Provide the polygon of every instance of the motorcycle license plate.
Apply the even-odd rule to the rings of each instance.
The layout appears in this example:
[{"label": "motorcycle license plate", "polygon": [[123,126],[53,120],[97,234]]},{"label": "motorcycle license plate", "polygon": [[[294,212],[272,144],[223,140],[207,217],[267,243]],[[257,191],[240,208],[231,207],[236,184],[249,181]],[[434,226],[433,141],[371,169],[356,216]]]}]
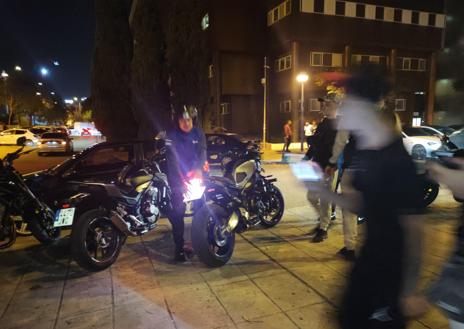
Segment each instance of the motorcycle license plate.
[{"label": "motorcycle license plate", "polygon": [[55,215],[54,227],[58,227],[71,226],[73,222],[75,212],[75,208],[68,208],[64,209],[58,209]]}]

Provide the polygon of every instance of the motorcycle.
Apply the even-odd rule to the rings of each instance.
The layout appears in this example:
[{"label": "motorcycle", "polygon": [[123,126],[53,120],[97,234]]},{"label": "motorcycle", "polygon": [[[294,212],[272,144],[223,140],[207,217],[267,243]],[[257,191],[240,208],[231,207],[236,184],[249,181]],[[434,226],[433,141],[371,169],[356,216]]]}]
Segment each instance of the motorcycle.
[{"label": "motorcycle", "polygon": [[31,150],[23,152],[24,146],[12,153],[7,154],[0,164],[0,249],[7,248],[14,244],[17,234],[17,218],[21,218],[27,225],[28,229],[37,240],[45,245],[53,242],[59,238],[60,234],[60,227],[55,226],[55,214],[53,210],[33,193],[25,183],[20,173],[16,171],[12,162],[21,156],[34,151]]},{"label": "motorcycle", "polygon": [[223,159],[223,177],[213,176],[206,178],[205,203],[194,214],[192,224],[192,244],[195,252],[202,262],[211,267],[217,267],[225,265],[232,256],[235,243],[235,233],[240,233],[249,228],[260,224],[267,228],[273,227],[279,223],[284,213],[284,199],[280,190],[273,183],[278,180],[271,176],[263,176],[264,170],[261,166],[259,150],[255,147],[250,147],[244,152],[235,153],[231,152]]}]

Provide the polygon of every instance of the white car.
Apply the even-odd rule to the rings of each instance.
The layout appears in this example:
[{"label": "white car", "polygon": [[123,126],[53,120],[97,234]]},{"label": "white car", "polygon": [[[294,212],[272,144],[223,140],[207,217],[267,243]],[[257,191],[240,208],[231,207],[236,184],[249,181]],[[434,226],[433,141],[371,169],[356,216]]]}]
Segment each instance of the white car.
[{"label": "white car", "polygon": [[403,142],[406,149],[411,156],[415,160],[424,160],[432,157],[432,152],[437,150],[441,148],[443,144],[441,138],[438,136],[430,135],[430,131],[428,131],[422,127],[412,127],[408,128],[404,128],[402,133],[403,137]]},{"label": "white car", "polygon": [[11,129],[5,130],[0,133],[0,144],[5,145],[9,144],[14,145],[23,145],[28,144],[37,143],[38,137],[27,129],[15,128]]}]

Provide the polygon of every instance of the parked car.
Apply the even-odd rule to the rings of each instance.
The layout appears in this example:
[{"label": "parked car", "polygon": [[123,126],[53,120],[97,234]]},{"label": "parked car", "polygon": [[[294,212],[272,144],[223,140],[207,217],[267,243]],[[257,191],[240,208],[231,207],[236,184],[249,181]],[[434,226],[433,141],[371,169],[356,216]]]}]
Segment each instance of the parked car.
[{"label": "parked car", "polygon": [[15,129],[10,129],[0,132],[0,144],[5,145],[23,145],[28,144],[37,143],[38,137],[30,131],[26,129],[14,128]]},{"label": "parked car", "polygon": [[49,153],[66,153],[68,154],[73,152],[73,145],[72,140],[67,133],[57,132],[46,132],[41,135],[40,139],[37,143],[38,147],[38,156],[43,155]]},{"label": "parked car", "polygon": [[454,125],[450,125],[449,127],[457,131],[458,130],[464,129],[464,124],[452,124]]},{"label": "parked car", "polygon": [[47,132],[50,131],[48,128],[40,127],[32,127],[30,130],[32,133],[38,136],[42,135],[42,134]]},{"label": "parked car", "polygon": [[422,127],[407,127],[403,129],[403,142],[406,149],[411,156],[415,160],[424,160],[432,157],[432,152],[437,150],[441,148],[443,144],[440,136],[431,135],[429,130],[425,129]]},{"label": "parked car", "polygon": [[448,136],[452,134],[456,130],[450,127],[437,125],[431,125],[427,126],[421,126],[425,128],[431,128],[435,130],[433,131],[437,131],[444,135]]},{"label": "parked car", "polygon": [[207,149],[207,159],[210,165],[220,165],[223,161],[228,152],[239,152],[247,149],[251,145],[252,141],[247,141],[242,139],[240,135],[232,133],[206,133]]}]

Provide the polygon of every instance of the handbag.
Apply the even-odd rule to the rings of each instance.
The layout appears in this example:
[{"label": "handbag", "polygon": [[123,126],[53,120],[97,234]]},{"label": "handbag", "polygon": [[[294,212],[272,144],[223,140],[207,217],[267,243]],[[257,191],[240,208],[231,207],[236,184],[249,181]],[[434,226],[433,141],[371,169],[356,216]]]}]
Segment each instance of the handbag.
[{"label": "handbag", "polygon": [[[444,312],[447,317],[458,322],[464,322],[464,225],[462,225],[458,232],[458,245],[454,254],[445,264],[442,272],[438,280],[431,287],[428,294],[429,299]],[[461,219],[464,223],[464,214]]]}]

